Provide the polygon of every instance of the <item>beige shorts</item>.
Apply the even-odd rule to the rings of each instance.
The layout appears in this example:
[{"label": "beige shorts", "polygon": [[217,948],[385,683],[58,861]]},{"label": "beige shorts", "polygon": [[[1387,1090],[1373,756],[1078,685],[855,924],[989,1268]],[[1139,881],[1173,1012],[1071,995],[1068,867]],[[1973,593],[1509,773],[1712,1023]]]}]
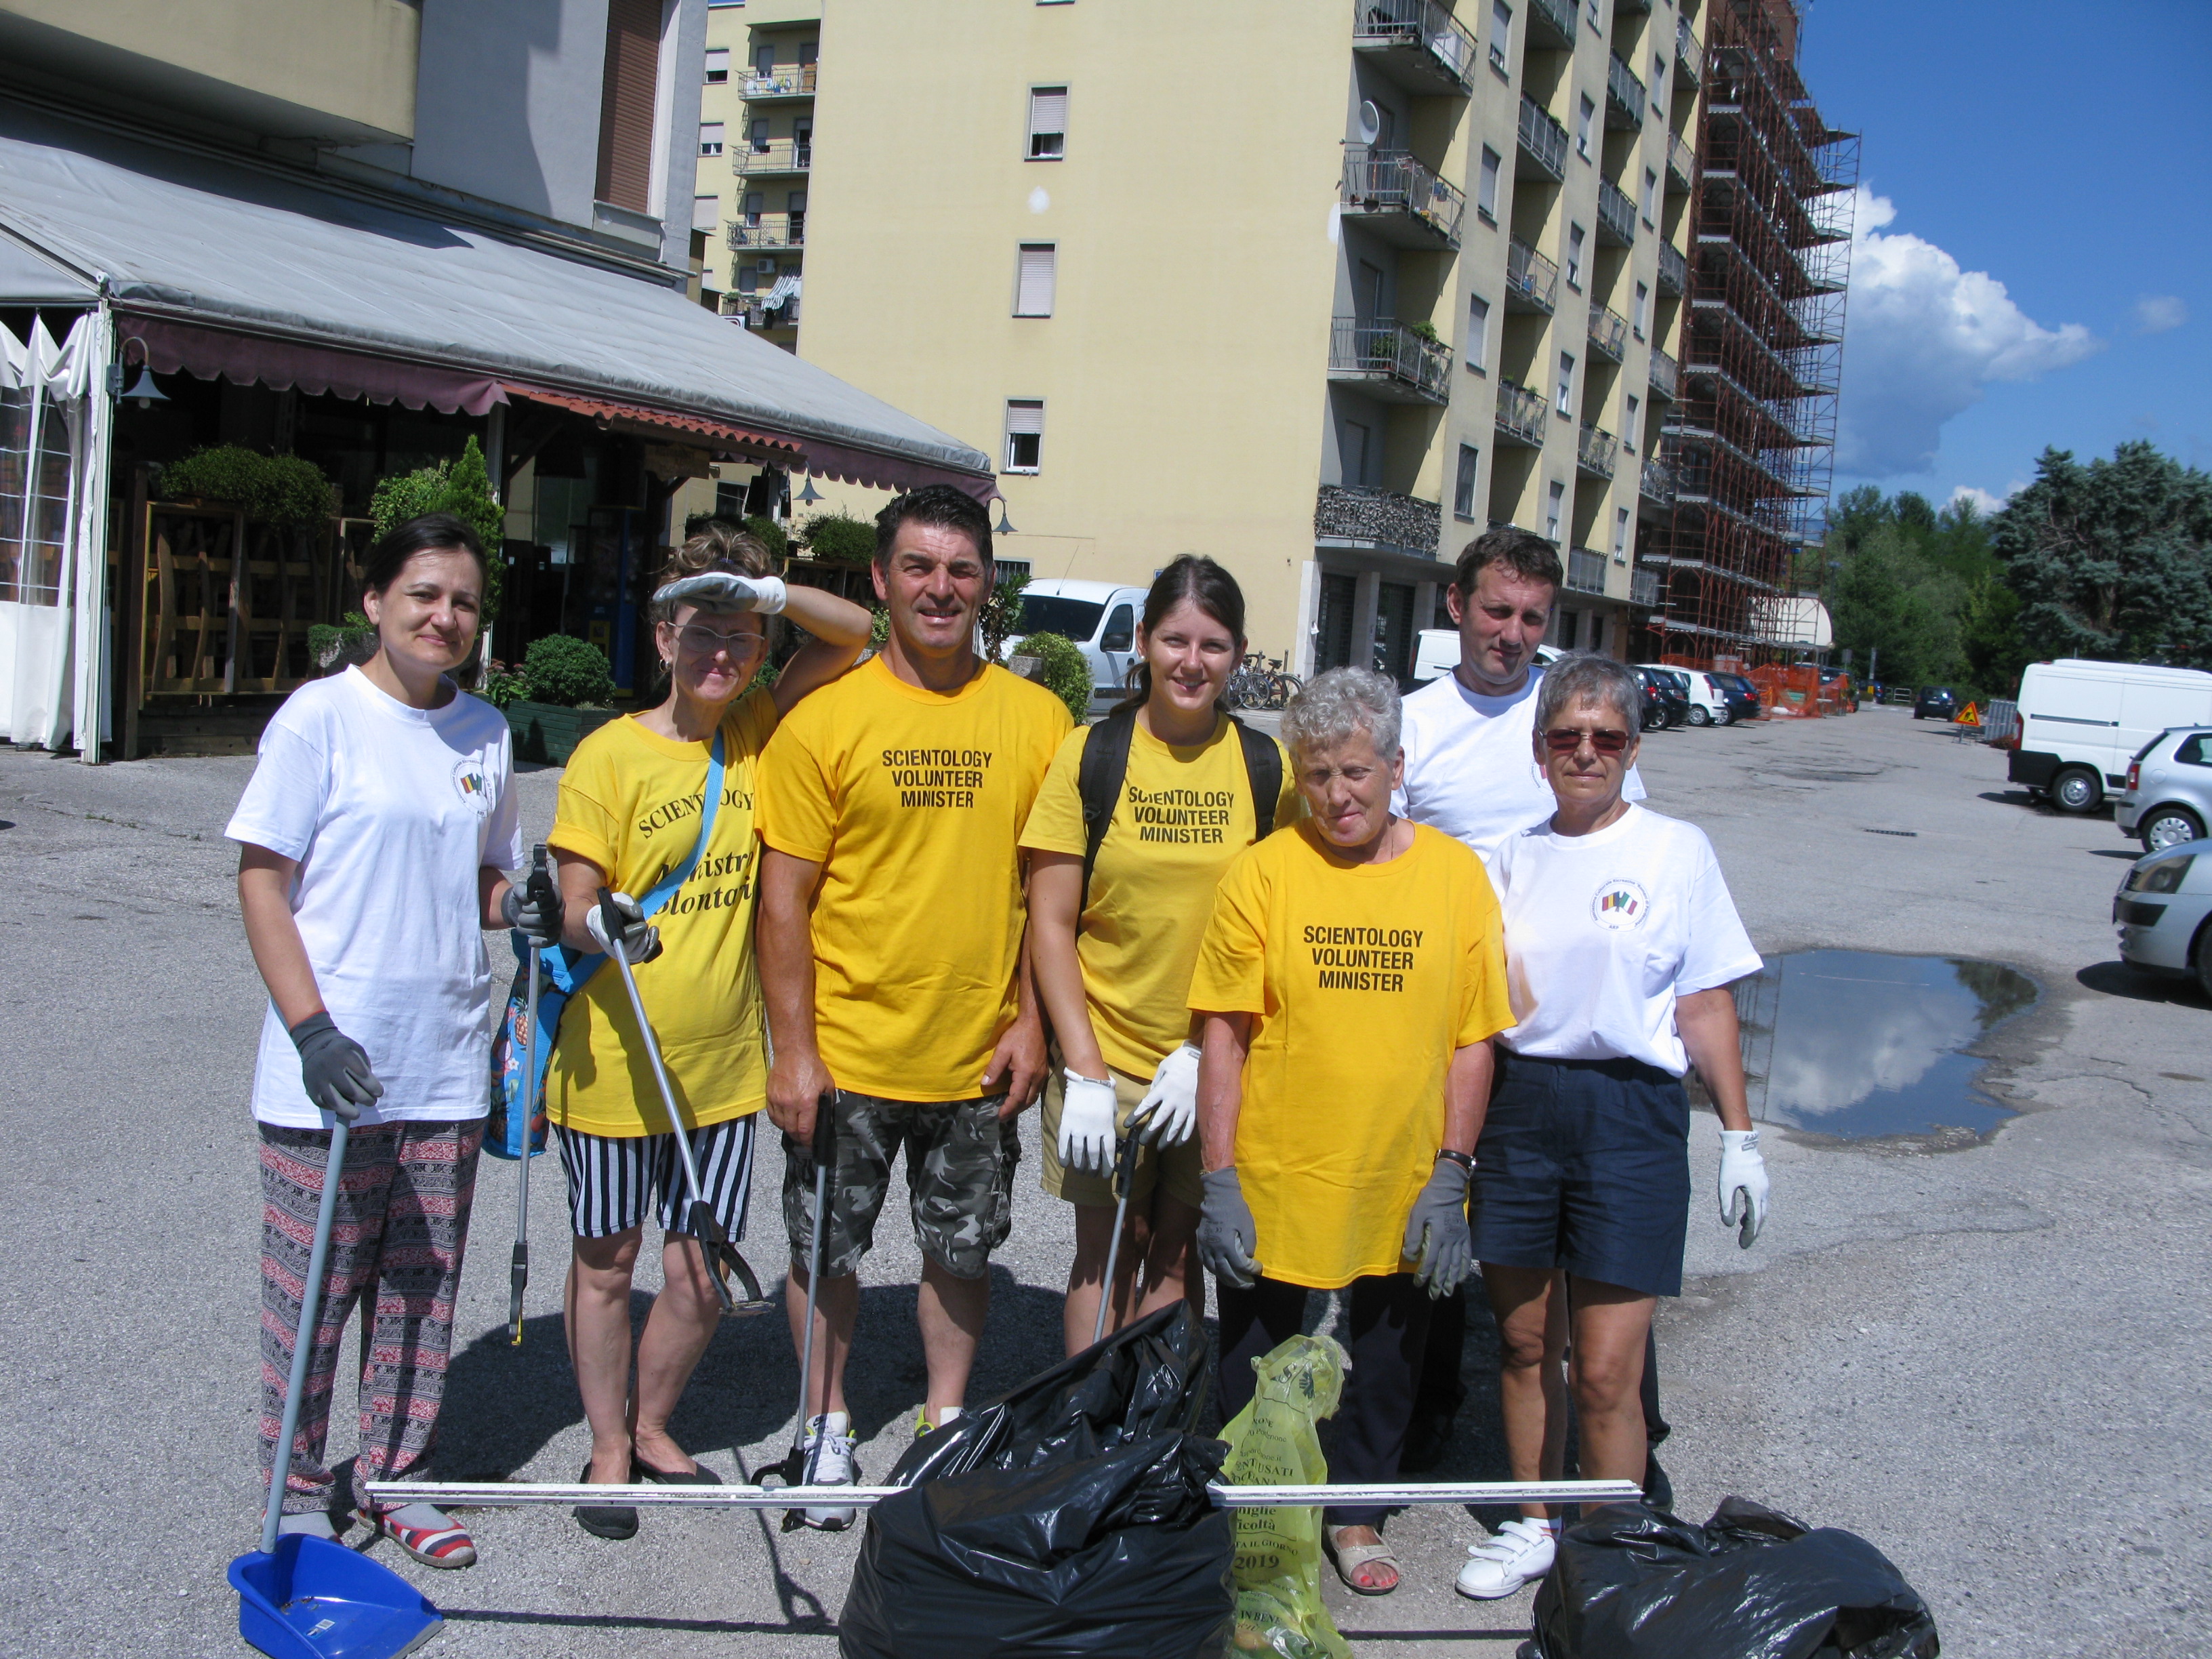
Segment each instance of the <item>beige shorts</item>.
[{"label": "beige shorts", "polygon": [[[1042,1097],[1041,1131],[1042,1144],[1042,1190],[1077,1205],[1111,1207],[1116,1203],[1110,1175],[1065,1169],[1058,1157],[1057,1142],[1065,1090],[1063,1061],[1055,1048]],[[1202,1206],[1201,1158],[1196,1133],[1188,1139],[1169,1148],[1144,1147],[1137,1156],[1130,1200],[1132,1210],[1145,1214],[1155,1188],[1163,1187],[1168,1195],[1195,1210]],[[1150,1088],[1151,1078],[1138,1079],[1109,1069],[1115,1090],[1117,1128],[1123,1127]]]}]

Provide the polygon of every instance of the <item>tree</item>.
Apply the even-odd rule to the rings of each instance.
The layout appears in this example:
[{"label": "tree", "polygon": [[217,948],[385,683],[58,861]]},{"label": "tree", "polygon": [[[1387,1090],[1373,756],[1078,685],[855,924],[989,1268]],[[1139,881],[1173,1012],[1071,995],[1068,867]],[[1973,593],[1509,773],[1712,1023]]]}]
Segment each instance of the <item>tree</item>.
[{"label": "tree", "polygon": [[1992,696],[2014,696],[2022,671],[2031,658],[2019,631],[2020,599],[1998,574],[1982,577],[1968,592],[1966,611],[1960,621],[1959,641],[1972,682]]},{"label": "tree", "polygon": [[504,510],[493,495],[488,469],[475,435],[470,435],[459,459],[386,477],[377,483],[372,495],[371,516],[379,538],[399,525],[429,513],[450,513],[475,531],[486,553],[487,579],[482,615],[487,623],[497,615],[502,585]]},{"label": "tree", "polygon": [[1876,524],[1845,557],[1830,583],[1827,598],[1837,646],[1851,649],[1863,661],[1868,650],[1878,650],[1884,678],[1921,683],[1952,679],[1959,661],[1957,616],[1962,603],[1955,577],[1927,563],[1921,547],[1894,522]]},{"label": "tree", "polygon": [[2120,444],[2112,458],[2079,465],[2070,453],[2047,448],[2038,462],[2036,479],[1991,520],[1992,544],[2005,563],[2005,582],[2020,603],[2019,629],[2023,647],[2032,657],[2079,657],[2212,668],[2212,477],[2164,455],[2147,441]]}]

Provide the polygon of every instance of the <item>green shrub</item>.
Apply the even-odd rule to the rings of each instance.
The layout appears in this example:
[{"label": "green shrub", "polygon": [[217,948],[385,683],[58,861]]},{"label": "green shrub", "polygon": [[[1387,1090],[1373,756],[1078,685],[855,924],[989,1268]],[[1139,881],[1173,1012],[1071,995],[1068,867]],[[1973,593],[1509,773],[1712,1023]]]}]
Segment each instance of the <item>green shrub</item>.
[{"label": "green shrub", "polygon": [[1000,580],[980,608],[977,620],[987,658],[994,662],[1003,660],[1005,641],[1020,628],[1022,617],[1021,593],[1028,580],[1027,575],[1012,574]]},{"label": "green shrub", "polygon": [[606,656],[598,647],[576,637],[556,635],[537,639],[527,648],[522,671],[531,700],[564,708],[606,703],[612,697],[614,688]]},{"label": "green shrub", "polygon": [[880,653],[887,647],[890,622],[889,610],[881,606],[872,606],[871,611],[871,627],[867,648],[872,652]]},{"label": "green shrub", "polygon": [[767,516],[756,514],[744,519],[742,527],[761,542],[767,550],[776,568],[780,569],[788,556],[789,539],[781,526]]},{"label": "green shrub", "polygon": [[818,514],[809,520],[801,530],[799,539],[814,558],[863,564],[873,561],[877,534],[873,524],[840,512]]},{"label": "green shrub", "polygon": [[309,656],[318,667],[334,671],[349,661],[365,660],[377,641],[377,631],[362,611],[346,611],[339,625],[313,623],[308,629]]},{"label": "green shrub", "polygon": [[312,462],[293,456],[264,456],[238,446],[223,446],[198,450],[162,467],[160,485],[161,495],[173,501],[199,496],[241,507],[249,519],[276,525],[306,524],[330,516],[333,511],[331,482]]},{"label": "green shrub", "polygon": [[1025,635],[1016,654],[1040,659],[1039,682],[1061,699],[1078,724],[1086,721],[1093,684],[1091,665],[1076,643],[1061,635],[1044,631]]},{"label": "green shrub", "polygon": [[378,538],[412,519],[431,513],[450,513],[474,529],[486,552],[488,566],[483,620],[488,623],[497,613],[502,587],[504,511],[493,496],[488,470],[476,437],[469,436],[460,459],[380,479],[372,494],[371,515]]},{"label": "green shrub", "polygon": [[526,673],[495,660],[491,665],[477,693],[495,707],[504,709],[514,702],[531,699],[531,687]]}]

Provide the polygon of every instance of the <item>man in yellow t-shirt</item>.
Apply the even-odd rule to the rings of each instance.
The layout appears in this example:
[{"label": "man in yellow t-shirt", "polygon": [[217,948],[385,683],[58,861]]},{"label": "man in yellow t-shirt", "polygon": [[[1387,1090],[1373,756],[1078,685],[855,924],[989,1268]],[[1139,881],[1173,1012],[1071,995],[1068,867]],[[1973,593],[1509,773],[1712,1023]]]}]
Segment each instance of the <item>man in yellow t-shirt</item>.
[{"label": "man in yellow t-shirt", "polygon": [[[928,1371],[925,1425],[939,1425],[961,1407],[988,1306],[988,1261],[1010,1227],[1017,1114],[1032,1101],[1047,1065],[1042,1026],[1022,964],[1024,919],[1018,836],[1071,717],[1053,695],[977,658],[973,644],[976,613],[994,580],[988,520],[978,503],[947,485],[902,494],[879,514],[873,583],[890,617],[883,653],[804,704],[777,732],[764,757],[759,822],[764,842],[757,951],[775,1055],[767,1106],[784,1135],[793,1340],[804,1349],[807,1264],[814,1226],[811,1142],[817,1100],[834,1091],[836,1148],[808,1407],[817,1485],[852,1478],[851,1439],[842,1383],[858,1306],[858,1268],[887,1194],[893,1161],[904,1148],[915,1235],[924,1259],[918,1316]],[[808,1510],[811,1524],[849,1525],[850,1509]]]}]

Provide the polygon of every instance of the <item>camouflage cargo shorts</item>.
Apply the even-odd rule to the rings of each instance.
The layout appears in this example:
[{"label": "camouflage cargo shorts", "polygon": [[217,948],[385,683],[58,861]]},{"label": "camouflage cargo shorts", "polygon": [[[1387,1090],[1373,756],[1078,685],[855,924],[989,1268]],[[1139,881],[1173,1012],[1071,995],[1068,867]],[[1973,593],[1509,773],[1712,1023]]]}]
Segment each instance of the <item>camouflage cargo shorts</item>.
[{"label": "camouflage cargo shorts", "polygon": [[[824,1275],[835,1279],[854,1272],[872,1245],[874,1227],[888,1195],[893,1161],[904,1148],[915,1238],[925,1255],[957,1278],[983,1277],[991,1255],[1010,1231],[1013,1181],[1020,1153],[1016,1119],[1000,1119],[1005,1095],[945,1103],[912,1103],[841,1091],[836,1095],[836,1133],[824,1246]],[[810,1148],[786,1134],[782,1204],[793,1261],[803,1266],[809,1259],[812,1239],[815,1170]]]}]

